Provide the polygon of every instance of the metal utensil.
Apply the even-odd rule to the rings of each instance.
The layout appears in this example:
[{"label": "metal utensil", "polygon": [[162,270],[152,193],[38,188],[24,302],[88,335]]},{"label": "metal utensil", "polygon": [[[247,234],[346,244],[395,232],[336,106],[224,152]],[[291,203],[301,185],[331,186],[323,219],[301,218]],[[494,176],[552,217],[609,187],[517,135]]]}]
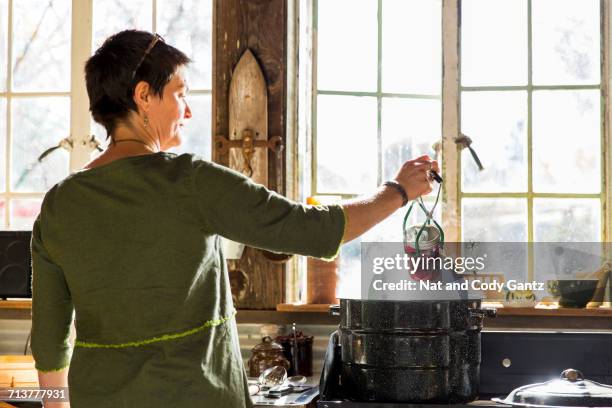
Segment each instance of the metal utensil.
[{"label": "metal utensil", "polygon": [[297,374],[298,372],[299,374],[298,367],[298,349],[297,338],[296,329],[296,325],[295,321],[292,325],[293,345],[292,360],[293,358],[293,372]]},{"label": "metal utensil", "polygon": [[473,140],[464,134],[460,134],[460,136],[455,139],[455,143],[462,149],[467,148],[469,151],[479,170],[481,171],[485,170],[478,156],[475,151],[471,146]]},{"label": "metal utensil", "polygon": [[287,379],[287,370],[282,366],[275,366],[267,369],[263,371],[259,377],[259,384],[266,387],[271,387],[277,385],[283,384]]},{"label": "metal utensil", "polygon": [[287,379],[287,384],[288,384],[295,387],[304,384],[307,380],[308,379],[304,376],[300,375],[295,375],[297,376],[292,376],[288,378]]},{"label": "metal utensil", "polygon": [[269,390],[267,394],[268,398],[279,398],[292,393],[293,391],[293,386],[285,384],[281,385],[277,385],[273,387]]}]

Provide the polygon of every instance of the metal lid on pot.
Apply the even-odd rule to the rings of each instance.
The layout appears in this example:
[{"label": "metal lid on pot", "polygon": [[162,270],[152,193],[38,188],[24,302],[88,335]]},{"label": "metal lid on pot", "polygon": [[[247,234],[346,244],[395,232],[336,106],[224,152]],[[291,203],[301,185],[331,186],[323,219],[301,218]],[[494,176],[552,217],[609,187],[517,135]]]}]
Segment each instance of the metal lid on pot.
[{"label": "metal lid on pot", "polygon": [[536,406],[544,408],[549,407],[612,407],[612,386],[605,385],[589,380],[585,380],[583,375],[580,371],[572,369],[567,369],[561,374],[561,378],[541,383],[533,384],[520,387],[511,392],[504,400],[495,397],[493,401],[500,403],[518,407]]}]

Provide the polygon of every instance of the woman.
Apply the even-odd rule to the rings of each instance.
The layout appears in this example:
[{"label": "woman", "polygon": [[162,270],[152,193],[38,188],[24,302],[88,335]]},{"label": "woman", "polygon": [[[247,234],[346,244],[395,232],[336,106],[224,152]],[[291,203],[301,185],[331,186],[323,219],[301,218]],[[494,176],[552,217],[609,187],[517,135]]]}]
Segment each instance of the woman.
[{"label": "woman", "polygon": [[[72,408],[173,406],[179,408],[208,406],[239,407],[251,405],[241,357],[226,266],[220,246],[219,236],[269,250],[326,258],[336,257],[340,244],[354,239],[412,199],[432,190],[428,170],[439,168],[426,156],[404,163],[394,180],[369,197],[340,205],[309,207],[288,200],[230,170],[187,154],[177,156],[164,151],[180,143],[180,129],[192,115],[185,98],[187,90],[184,68],[190,59],[156,35],[134,30],[120,32],[106,40],[86,64],[86,80],[92,117],[106,128],[111,140],[108,149],[78,172],[66,178],[47,193],[33,231],[33,318],[32,347],[42,389],[70,385],[70,399]],[[67,341],[73,313],[75,311],[77,336],[73,351]]]}]

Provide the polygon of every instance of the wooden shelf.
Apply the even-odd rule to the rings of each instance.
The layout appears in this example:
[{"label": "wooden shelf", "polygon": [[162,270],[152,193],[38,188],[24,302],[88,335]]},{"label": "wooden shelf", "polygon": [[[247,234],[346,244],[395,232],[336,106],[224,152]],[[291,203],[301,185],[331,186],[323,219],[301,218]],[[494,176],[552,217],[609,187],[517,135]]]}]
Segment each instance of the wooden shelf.
[{"label": "wooden shelf", "polygon": [[543,307],[525,308],[521,307],[519,308],[507,307],[505,308],[497,308],[497,314],[500,316],[538,316],[579,317],[612,317],[612,308],[607,307],[591,308],[585,308],[579,309],[575,308]]},{"label": "wooden shelf", "polygon": [[0,309],[24,310],[31,310],[32,304],[32,300],[30,299],[24,299],[20,300],[0,300]]},{"label": "wooden shelf", "polygon": [[306,312],[325,313],[329,313],[330,304],[287,304],[277,304],[276,310],[280,312]]},{"label": "wooden shelf", "polygon": [[37,372],[35,368],[34,361],[32,356],[12,355],[0,355],[0,387],[6,388],[19,387],[38,387],[38,379]]},{"label": "wooden shelf", "polygon": [[[535,307],[504,307],[500,304],[483,302],[483,307],[495,307],[499,316],[572,316],[605,317],[612,317],[612,307],[587,308],[578,309],[574,308],[561,308],[557,306],[547,306],[539,305]],[[329,310],[330,304],[278,304],[276,308],[276,312],[301,313],[317,313],[328,314]],[[31,299],[24,299],[22,300],[0,300],[0,309],[17,310],[31,310],[32,303]],[[263,313],[274,311],[261,311]]]},{"label": "wooden shelf", "polygon": [[[612,308],[608,307],[590,308],[584,308],[580,309],[574,308],[561,308],[556,305],[538,305],[535,307],[505,307],[499,303],[493,303],[483,302],[483,307],[495,307],[499,316],[577,316],[600,317],[612,317]],[[328,313],[330,304],[278,304],[276,310],[279,312],[286,312],[297,313],[301,312],[320,313]]]},{"label": "wooden shelf", "polygon": [[[612,308],[608,307],[578,309],[562,308],[540,305],[534,308],[522,308],[504,307],[500,304],[484,302],[483,307],[497,307],[497,318],[485,318],[484,329],[537,329],[570,330],[612,330]],[[259,324],[290,324],[294,322],[298,324],[317,325],[338,325],[339,317],[329,315],[329,304],[310,305],[298,304],[279,304],[276,310],[253,310],[239,309],[236,319],[238,323]],[[19,319],[31,319],[31,299],[18,300],[0,301],[0,318]]]}]

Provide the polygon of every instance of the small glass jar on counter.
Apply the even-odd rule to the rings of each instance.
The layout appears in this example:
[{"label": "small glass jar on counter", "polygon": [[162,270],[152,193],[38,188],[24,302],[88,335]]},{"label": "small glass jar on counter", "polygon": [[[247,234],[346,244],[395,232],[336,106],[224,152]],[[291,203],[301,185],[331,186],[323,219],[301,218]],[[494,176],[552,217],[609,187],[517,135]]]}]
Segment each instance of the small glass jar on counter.
[{"label": "small glass jar on counter", "polygon": [[276,337],[276,342],[280,344],[284,350],[284,355],[290,363],[290,367],[288,371],[289,376],[301,375],[309,377],[313,375],[313,341],[314,337],[309,335],[305,335],[300,331],[296,331],[295,336],[291,334]]},{"label": "small glass jar on counter", "polygon": [[252,355],[248,362],[249,372],[249,377],[258,377],[265,369],[276,366],[282,366],[289,371],[290,367],[290,361],[285,357],[283,346],[276,342],[269,336],[265,336],[260,344],[256,345],[252,350]]}]

